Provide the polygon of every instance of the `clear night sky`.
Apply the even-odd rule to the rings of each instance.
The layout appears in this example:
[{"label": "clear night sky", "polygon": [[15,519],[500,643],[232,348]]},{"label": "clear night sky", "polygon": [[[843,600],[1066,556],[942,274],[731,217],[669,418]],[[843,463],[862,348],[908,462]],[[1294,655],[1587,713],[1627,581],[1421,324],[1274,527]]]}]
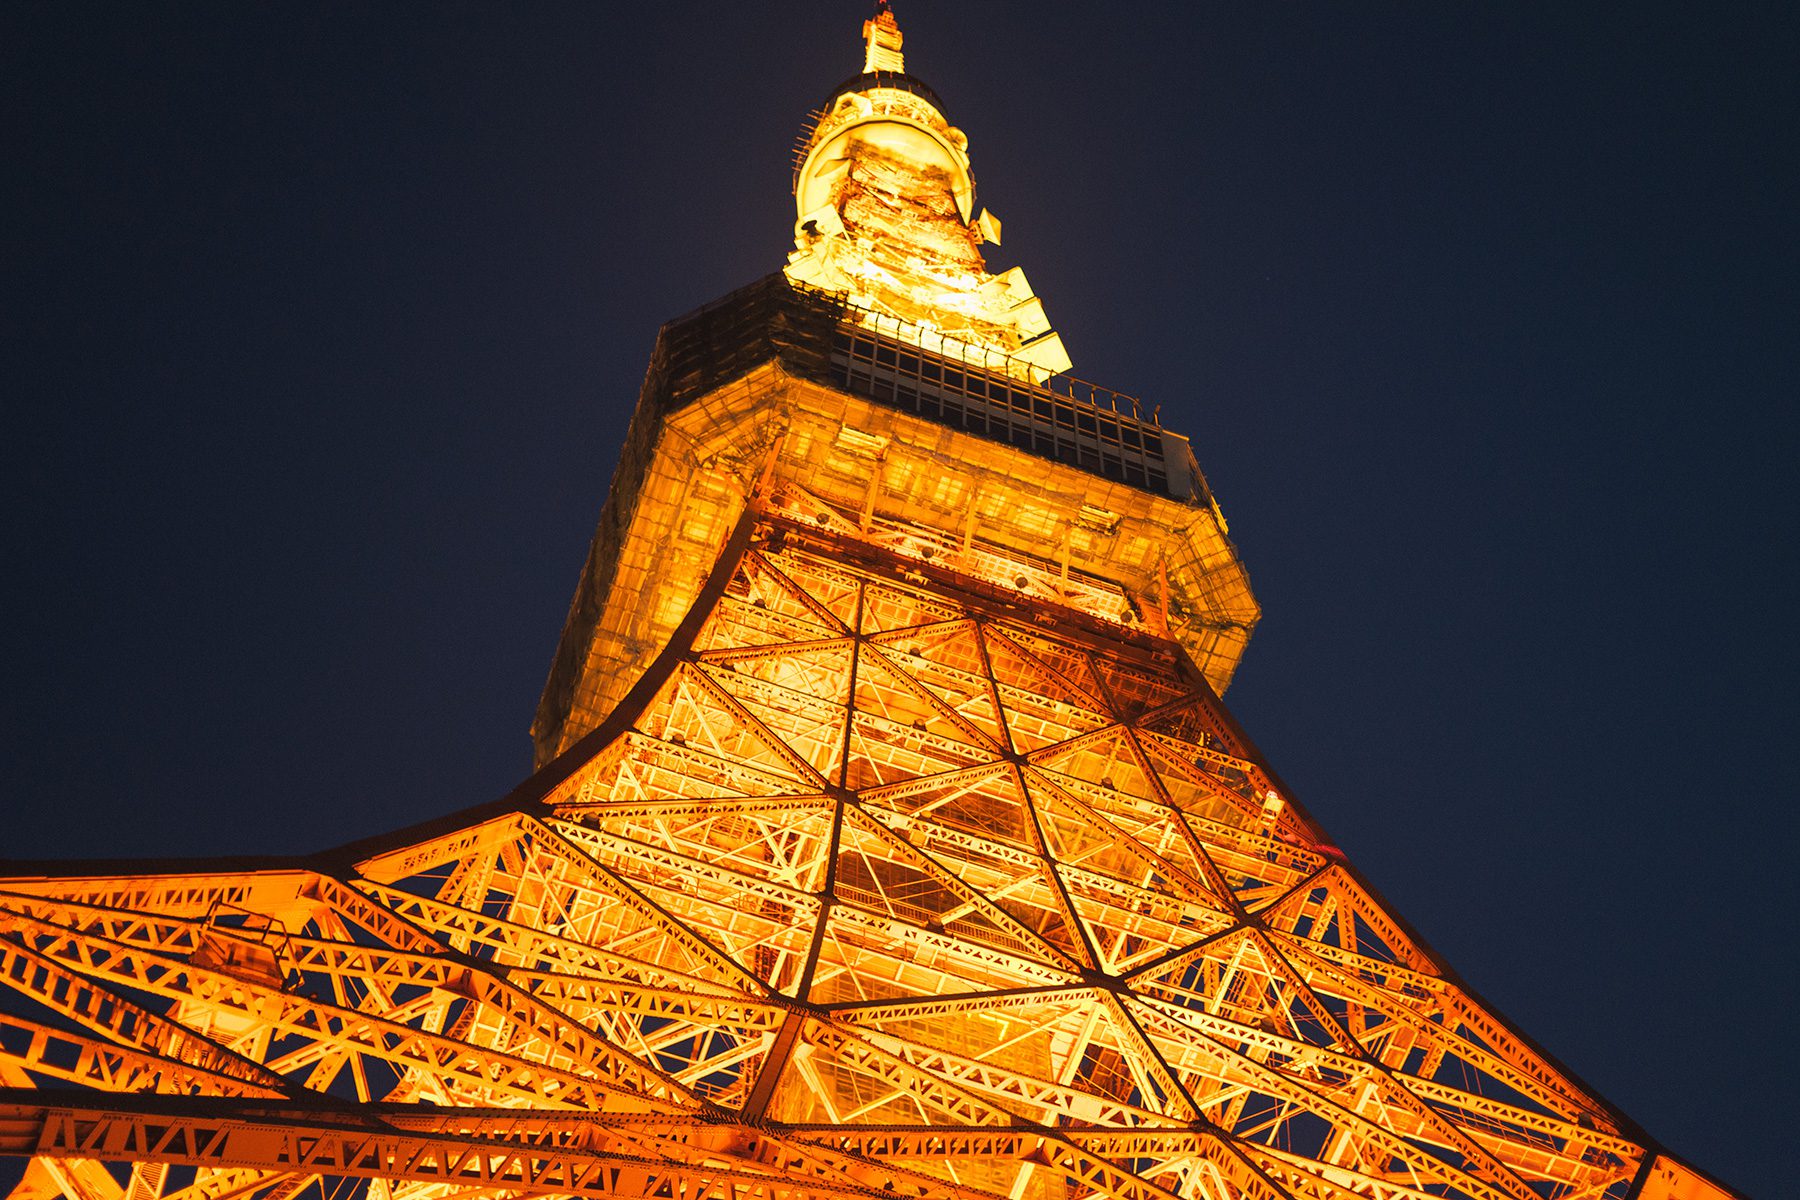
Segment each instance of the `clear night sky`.
[{"label": "clear night sky", "polygon": [[[1505,1013],[1678,1152],[1764,1200],[1786,1195],[1796,1120],[1796,650],[1797,42],[1792,6],[1156,4],[899,2],[910,62],[969,133],[982,196],[1006,222],[1001,264],[1024,265],[1085,377],[1147,397],[1194,440],[1267,612],[1228,701],[1296,792],[1393,902]],[[858,66],[859,1],[606,5],[7,5],[0,18],[5,167],[4,582],[1,854],[19,858],[305,852],[496,798],[528,770],[527,728],[658,324],[777,268],[791,240],[790,144],[806,112]]]}]

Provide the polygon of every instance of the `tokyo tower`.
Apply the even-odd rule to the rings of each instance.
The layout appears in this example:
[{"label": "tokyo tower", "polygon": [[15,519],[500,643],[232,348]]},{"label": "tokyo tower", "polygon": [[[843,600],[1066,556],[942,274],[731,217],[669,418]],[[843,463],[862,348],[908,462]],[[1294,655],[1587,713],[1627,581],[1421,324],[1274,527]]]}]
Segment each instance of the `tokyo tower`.
[{"label": "tokyo tower", "polygon": [[663,327],[532,730],[540,769],[507,797],[415,828],[280,863],[41,868],[0,879],[0,1152],[25,1164],[12,1200],[478,1200],[560,1196],[711,1200],[1723,1200],[1733,1193],[1672,1155],[1486,1005],[1390,908],[1275,776],[1221,702],[1260,612],[1190,443],[1144,402],[1082,381],[1021,270],[989,274],[981,250],[1002,228],[976,201],[967,139],[904,62],[900,27],[884,2],[863,28],[863,67],[812,116],[795,150],[796,243],[783,270]]}]

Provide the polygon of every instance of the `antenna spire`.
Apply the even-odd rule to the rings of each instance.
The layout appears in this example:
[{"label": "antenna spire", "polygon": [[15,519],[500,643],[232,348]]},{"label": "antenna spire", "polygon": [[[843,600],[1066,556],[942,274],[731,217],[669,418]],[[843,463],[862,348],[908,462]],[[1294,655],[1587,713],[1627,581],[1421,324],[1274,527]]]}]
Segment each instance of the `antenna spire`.
[{"label": "antenna spire", "polygon": [[902,35],[892,10],[891,0],[877,0],[874,15],[864,23],[865,54],[864,73],[884,72],[904,73],[905,68],[902,50]]}]

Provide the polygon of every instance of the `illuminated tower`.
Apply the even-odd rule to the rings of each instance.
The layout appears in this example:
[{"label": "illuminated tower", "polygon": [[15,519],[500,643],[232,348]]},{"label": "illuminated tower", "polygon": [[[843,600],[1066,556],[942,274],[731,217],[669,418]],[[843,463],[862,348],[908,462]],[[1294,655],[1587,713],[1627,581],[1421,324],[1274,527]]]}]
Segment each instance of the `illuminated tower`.
[{"label": "illuminated tower", "polygon": [[0,1150],[28,1160],[17,1200],[469,1199],[526,1196],[724,1198],[1606,1200],[1723,1197],[1483,1005],[1383,902],[1280,785],[1220,703],[1259,611],[1189,444],[1133,399],[1071,379],[1067,354],[1020,271],[989,275],[979,249],[1001,226],[976,206],[966,140],[903,63],[900,31],[884,5],[865,27],[865,70],[830,96],[799,147],[795,247],[784,271],[664,327],[533,728],[541,769],[506,799],[423,826],[284,863],[39,868],[0,880]]}]

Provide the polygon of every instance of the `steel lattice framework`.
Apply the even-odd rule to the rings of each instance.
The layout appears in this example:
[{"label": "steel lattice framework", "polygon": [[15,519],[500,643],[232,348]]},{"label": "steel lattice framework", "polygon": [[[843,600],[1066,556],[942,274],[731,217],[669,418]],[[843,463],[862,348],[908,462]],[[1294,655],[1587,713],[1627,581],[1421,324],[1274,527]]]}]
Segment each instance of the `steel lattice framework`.
[{"label": "steel lattice framework", "polygon": [[0,869],[0,1153],[25,1164],[10,1200],[498,1200],[562,1196],[680,1200],[1728,1200],[1490,1011],[1375,893],[1288,794],[1219,702],[1261,611],[1188,442],[1135,400],[1060,375],[1069,358],[1019,269],[989,275],[979,249],[1000,224],[975,208],[966,139],[904,67],[899,29],[885,2],[865,28],[865,71],[835,92],[801,138],[795,248],[786,270],[664,327],[533,728],[541,770],[502,802],[322,855],[279,861]]},{"label": "steel lattice framework", "polygon": [[1624,1196],[1652,1164],[1639,1135],[1456,983],[1277,789],[1210,690],[1176,651],[1081,636],[930,579],[870,546],[794,519],[812,498],[792,488],[744,520],[687,622],[615,716],[502,805],[279,869],[8,879],[0,896],[0,976],[17,999],[0,1022],[0,1071],[18,1089],[0,1102],[0,1151],[36,1156],[15,1196],[189,1200],[362,1193],[383,1199],[533,1195],[710,1197],[1313,1198],[1536,1200]]}]

